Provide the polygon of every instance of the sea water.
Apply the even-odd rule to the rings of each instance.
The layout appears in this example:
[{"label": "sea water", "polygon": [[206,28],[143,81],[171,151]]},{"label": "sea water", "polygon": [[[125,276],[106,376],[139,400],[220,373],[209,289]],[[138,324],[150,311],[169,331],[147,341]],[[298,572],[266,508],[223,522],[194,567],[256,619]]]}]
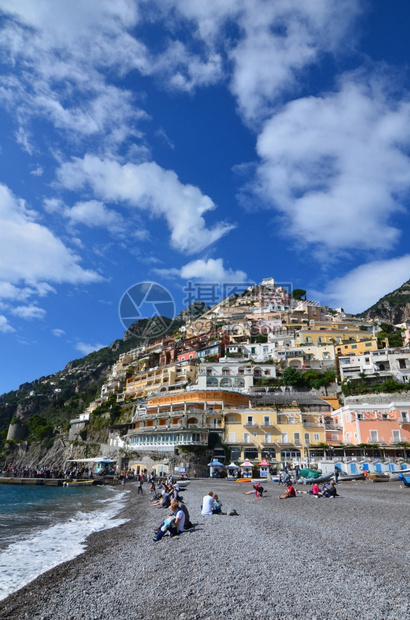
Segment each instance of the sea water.
[{"label": "sea water", "polygon": [[63,487],[14,485],[0,485],[0,600],[27,584],[41,574],[63,562],[72,559],[84,551],[86,538],[92,533],[119,526],[126,521],[114,518],[122,508],[128,492],[108,486]]}]

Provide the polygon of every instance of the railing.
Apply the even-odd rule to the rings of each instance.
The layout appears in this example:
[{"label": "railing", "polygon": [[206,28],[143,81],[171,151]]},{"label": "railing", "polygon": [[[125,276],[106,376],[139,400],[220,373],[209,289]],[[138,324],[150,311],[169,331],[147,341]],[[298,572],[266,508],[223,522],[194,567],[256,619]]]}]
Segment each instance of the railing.
[{"label": "railing", "polygon": [[249,427],[253,428],[259,426],[254,422],[246,422],[242,425],[245,427]]}]

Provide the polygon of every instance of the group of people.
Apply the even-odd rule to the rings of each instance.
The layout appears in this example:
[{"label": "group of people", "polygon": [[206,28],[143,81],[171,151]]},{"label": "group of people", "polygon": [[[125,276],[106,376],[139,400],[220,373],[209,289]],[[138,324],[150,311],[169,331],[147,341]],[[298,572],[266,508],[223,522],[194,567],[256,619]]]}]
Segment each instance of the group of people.
[{"label": "group of people", "polygon": [[317,483],[313,483],[311,491],[308,493],[317,498],[321,497],[330,498],[334,498],[338,496],[335,482],[331,482],[328,486],[325,482],[320,488]]},{"label": "group of people", "polygon": [[154,530],[155,535],[153,539],[156,543],[167,533],[171,536],[175,536],[181,534],[184,530],[193,528],[190,518],[189,512],[182,498],[179,494],[180,488],[178,483],[172,477],[159,481],[156,492],[154,479],[150,479],[150,489],[154,494],[153,500],[150,505],[165,508],[170,508],[170,512],[161,523],[159,527]]},{"label": "group of people", "polygon": [[222,514],[222,504],[219,499],[217,495],[210,491],[203,499],[201,509],[201,515]]}]

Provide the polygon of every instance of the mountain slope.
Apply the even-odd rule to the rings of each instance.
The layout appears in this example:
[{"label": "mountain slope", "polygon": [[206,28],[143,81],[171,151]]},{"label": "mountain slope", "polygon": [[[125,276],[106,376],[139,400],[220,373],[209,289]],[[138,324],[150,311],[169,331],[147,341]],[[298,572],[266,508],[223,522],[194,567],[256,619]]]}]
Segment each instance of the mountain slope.
[{"label": "mountain slope", "polygon": [[400,287],[394,291],[386,295],[367,310],[359,315],[358,316],[372,319],[376,319],[396,325],[410,320],[410,279]]}]

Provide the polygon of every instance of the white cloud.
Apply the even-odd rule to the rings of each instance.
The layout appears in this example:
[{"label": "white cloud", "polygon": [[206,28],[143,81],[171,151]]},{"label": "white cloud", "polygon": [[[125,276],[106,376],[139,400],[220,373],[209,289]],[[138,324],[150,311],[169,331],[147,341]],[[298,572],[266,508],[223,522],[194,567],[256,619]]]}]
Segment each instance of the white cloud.
[{"label": "white cloud", "polygon": [[74,0],[69,3],[59,3],[51,8],[48,0],[38,0],[34,5],[29,1],[23,0],[17,4],[8,0],[0,0],[0,9],[4,14],[0,47],[3,63],[10,66],[10,74],[3,73],[0,83],[3,101],[18,118],[19,124],[17,139],[28,152],[32,152],[33,148],[29,141],[28,123],[35,115],[43,116],[57,128],[70,132],[70,138],[99,134],[100,140],[111,148],[119,145],[129,135],[138,135],[134,123],[146,114],[134,105],[131,93],[110,83],[111,75],[108,68],[116,75],[135,69],[145,73],[147,62],[147,51],[145,46],[131,36],[126,30],[135,26],[138,20],[137,4],[128,0],[89,2]]},{"label": "white cloud", "polygon": [[390,99],[386,83],[377,76],[349,75],[343,79],[339,90],[326,96],[305,98],[291,102],[267,123],[258,139],[257,150],[262,160],[258,172],[258,191],[283,217],[288,233],[300,240],[313,244],[320,250],[340,251],[347,248],[354,251],[373,250],[390,250],[398,240],[401,231],[392,222],[392,215],[402,211],[402,199],[410,191],[410,160],[407,150],[410,144],[410,102]]},{"label": "white cloud", "polygon": [[44,170],[41,165],[37,165],[33,170],[31,170],[30,174],[34,176],[42,176],[44,172]]},{"label": "white cloud", "polygon": [[64,216],[69,219],[72,224],[83,224],[89,227],[101,227],[109,229],[113,232],[124,232],[125,228],[125,224],[122,216],[113,210],[108,209],[104,204],[96,200],[91,200],[89,201],[76,203],[72,208],[66,208],[64,211]]},{"label": "white cloud", "polygon": [[180,269],[180,277],[189,280],[198,280],[221,283],[226,282],[244,282],[247,280],[247,276],[245,272],[239,270],[235,271],[231,269],[225,269],[222,258],[217,259],[210,259],[206,260],[200,259],[187,264]]},{"label": "white cloud", "polygon": [[53,329],[52,328],[51,333],[56,337],[62,337],[66,332],[64,330],[57,328]]},{"label": "white cloud", "polygon": [[[83,269],[79,264],[80,258],[66,247],[49,229],[35,221],[36,213],[27,209],[23,200],[17,199],[6,186],[0,184],[0,280],[5,296],[12,297],[20,289],[20,294],[27,297],[28,292],[36,292],[40,295],[44,295],[53,290],[47,282],[68,282],[73,284],[97,282],[103,279],[98,274],[90,270]],[[29,290],[22,287],[22,283],[28,286]]]},{"label": "white cloud", "polygon": [[14,315],[26,320],[40,319],[44,318],[46,314],[45,310],[35,305],[32,304],[27,306],[16,306],[9,311]]},{"label": "white cloud", "polygon": [[75,158],[69,163],[62,164],[57,173],[60,181],[65,188],[77,191],[90,186],[96,196],[108,202],[121,202],[144,211],[150,217],[165,217],[171,232],[171,245],[179,251],[190,253],[198,252],[215,242],[235,227],[222,221],[210,228],[206,227],[203,215],[216,207],[213,201],[196,187],[182,184],[174,172],[163,169],[154,162],[148,162],[137,165],[128,163],[124,165],[112,160],[103,160],[91,155],[86,155],[83,159]]},{"label": "white cloud", "polygon": [[277,0],[269,2],[262,0],[206,0],[162,0],[159,4],[159,15],[177,34],[182,19],[182,29],[188,26],[193,40],[200,41],[201,45],[193,47],[191,39],[172,40],[152,69],[165,71],[168,75],[168,83],[173,87],[188,90],[223,78],[232,70],[230,87],[238,102],[241,113],[247,121],[257,121],[265,115],[286,91],[300,89],[302,70],[321,61],[325,53],[336,53],[352,45],[353,37],[350,29],[360,10],[361,0],[316,0],[312,2],[301,2],[297,0]]},{"label": "white cloud", "polygon": [[3,333],[14,332],[15,330],[10,324],[5,316],[1,315],[0,316],[0,332]]},{"label": "white cloud", "polygon": [[347,312],[358,313],[365,311],[385,295],[395,290],[410,278],[410,253],[401,257],[388,260],[376,261],[359,266],[345,275],[330,282],[323,291],[309,291],[309,297],[318,298],[324,303],[332,307],[343,307]]},{"label": "white cloud", "polygon": [[75,349],[82,353],[84,356],[105,347],[106,345],[100,343],[92,344],[82,342],[78,342],[75,346]]}]

